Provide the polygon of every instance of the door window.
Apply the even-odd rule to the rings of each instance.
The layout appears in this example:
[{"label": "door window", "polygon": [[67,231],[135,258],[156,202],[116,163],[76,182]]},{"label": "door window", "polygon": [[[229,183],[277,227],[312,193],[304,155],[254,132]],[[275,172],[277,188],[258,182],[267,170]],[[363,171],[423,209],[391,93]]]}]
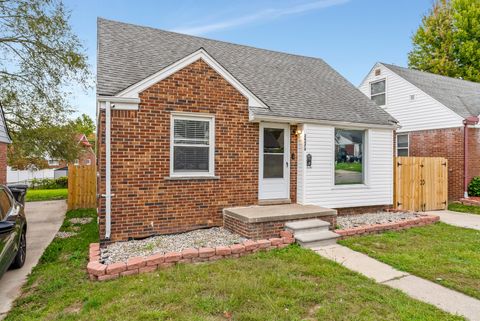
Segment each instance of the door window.
[{"label": "door window", "polygon": [[5,219],[12,205],[12,202],[9,196],[4,189],[0,189],[0,218],[1,220]]},{"label": "door window", "polygon": [[285,129],[269,128],[264,128],[263,143],[263,178],[284,178],[284,135]]}]

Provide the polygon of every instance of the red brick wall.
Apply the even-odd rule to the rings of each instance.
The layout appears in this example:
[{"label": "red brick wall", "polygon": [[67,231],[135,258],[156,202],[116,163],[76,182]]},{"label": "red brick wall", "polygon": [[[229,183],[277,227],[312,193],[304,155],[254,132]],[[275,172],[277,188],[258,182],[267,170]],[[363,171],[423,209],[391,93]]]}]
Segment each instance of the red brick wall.
[{"label": "red brick wall", "polygon": [[7,182],[7,150],[8,144],[4,143],[0,143],[0,184],[6,184]]},{"label": "red brick wall", "polygon": [[[464,165],[464,131],[463,127],[455,128],[432,130],[410,132],[410,145],[409,156],[432,157],[444,157],[448,159],[449,168],[448,175],[449,201],[457,200],[463,196],[464,189],[463,187]],[[470,150],[469,155],[469,173],[468,182],[474,176],[480,175],[480,139],[480,130],[476,129],[470,128],[468,141]]]},{"label": "red brick wall", "polygon": [[[258,147],[259,125],[248,121],[248,100],[203,61],[197,61],[149,88],[140,94],[141,101],[138,111],[112,110],[112,154],[112,190],[111,239],[115,241],[148,236],[154,234],[181,232],[198,228],[222,225],[222,209],[226,207],[258,204]],[[219,179],[197,180],[168,180],[170,161],[170,124],[171,112],[206,112],[215,115],[215,174]],[[105,194],[105,153],[104,128],[105,116],[103,111],[100,115],[98,141],[99,194]],[[105,233],[105,216],[104,199],[99,199],[100,237],[103,240]],[[291,162],[292,202],[296,195],[296,154]],[[292,135],[292,153],[296,153],[296,136]]]}]

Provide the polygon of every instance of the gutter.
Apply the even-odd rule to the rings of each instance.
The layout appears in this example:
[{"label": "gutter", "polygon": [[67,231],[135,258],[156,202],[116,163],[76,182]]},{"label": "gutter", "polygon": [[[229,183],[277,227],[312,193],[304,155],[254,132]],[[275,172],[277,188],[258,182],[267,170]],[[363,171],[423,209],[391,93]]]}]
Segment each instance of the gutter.
[{"label": "gutter", "polygon": [[478,124],[479,122],[479,118],[475,116],[471,116],[469,117],[468,117],[463,120],[464,128],[464,198],[468,198],[468,158],[469,154],[468,143],[468,126],[473,126]]}]

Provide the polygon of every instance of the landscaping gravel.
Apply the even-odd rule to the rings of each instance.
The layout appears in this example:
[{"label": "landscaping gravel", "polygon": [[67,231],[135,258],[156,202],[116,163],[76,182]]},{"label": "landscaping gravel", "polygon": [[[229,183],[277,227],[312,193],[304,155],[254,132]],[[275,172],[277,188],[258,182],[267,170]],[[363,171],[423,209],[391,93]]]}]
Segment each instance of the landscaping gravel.
[{"label": "landscaping gravel", "polygon": [[379,212],[375,213],[369,213],[357,215],[337,216],[337,225],[339,229],[345,229],[362,226],[380,224],[400,221],[408,219],[412,219],[421,216],[421,215],[417,213],[407,212]]},{"label": "landscaping gravel", "polygon": [[93,218],[89,217],[84,217],[86,218],[72,218],[68,221],[73,224],[80,224],[82,225],[87,224],[91,222]]},{"label": "landscaping gravel", "polygon": [[214,228],[202,229],[184,233],[156,236],[145,239],[114,243],[109,245],[105,248],[101,249],[101,261],[106,264],[110,264],[115,262],[126,261],[128,258],[138,256],[148,256],[156,253],[179,252],[188,248],[227,246],[245,241],[246,239],[223,228],[215,227]]},{"label": "landscaping gravel", "polygon": [[76,235],[78,233],[72,232],[59,231],[59,233],[58,231],[55,237],[58,238],[63,239],[71,237]]}]

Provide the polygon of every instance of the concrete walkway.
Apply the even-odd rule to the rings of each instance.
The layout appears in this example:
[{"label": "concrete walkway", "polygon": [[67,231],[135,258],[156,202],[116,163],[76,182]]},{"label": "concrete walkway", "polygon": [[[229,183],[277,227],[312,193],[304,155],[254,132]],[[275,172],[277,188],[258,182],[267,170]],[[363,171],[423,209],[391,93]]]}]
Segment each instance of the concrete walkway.
[{"label": "concrete walkway", "polygon": [[447,224],[465,228],[480,230],[480,215],[464,213],[446,210],[436,211],[427,212],[426,214],[438,215],[441,221]]},{"label": "concrete walkway", "polygon": [[38,262],[45,249],[51,242],[62,224],[66,210],[66,203],[64,199],[59,201],[32,202],[26,203],[25,211],[28,225],[27,234],[27,255],[25,265],[20,269],[7,271],[0,280],[0,319],[4,318],[11,307],[14,300],[19,296],[21,288],[32,269]]},{"label": "concrete walkway", "polygon": [[421,301],[431,304],[447,312],[460,315],[472,321],[480,321],[480,301],[459,292],[449,289],[437,284],[395,269],[364,254],[352,250],[346,247],[336,244],[336,245],[314,249],[319,255],[334,261],[352,270],[360,273],[375,280],[375,281],[403,291],[410,296]]}]

